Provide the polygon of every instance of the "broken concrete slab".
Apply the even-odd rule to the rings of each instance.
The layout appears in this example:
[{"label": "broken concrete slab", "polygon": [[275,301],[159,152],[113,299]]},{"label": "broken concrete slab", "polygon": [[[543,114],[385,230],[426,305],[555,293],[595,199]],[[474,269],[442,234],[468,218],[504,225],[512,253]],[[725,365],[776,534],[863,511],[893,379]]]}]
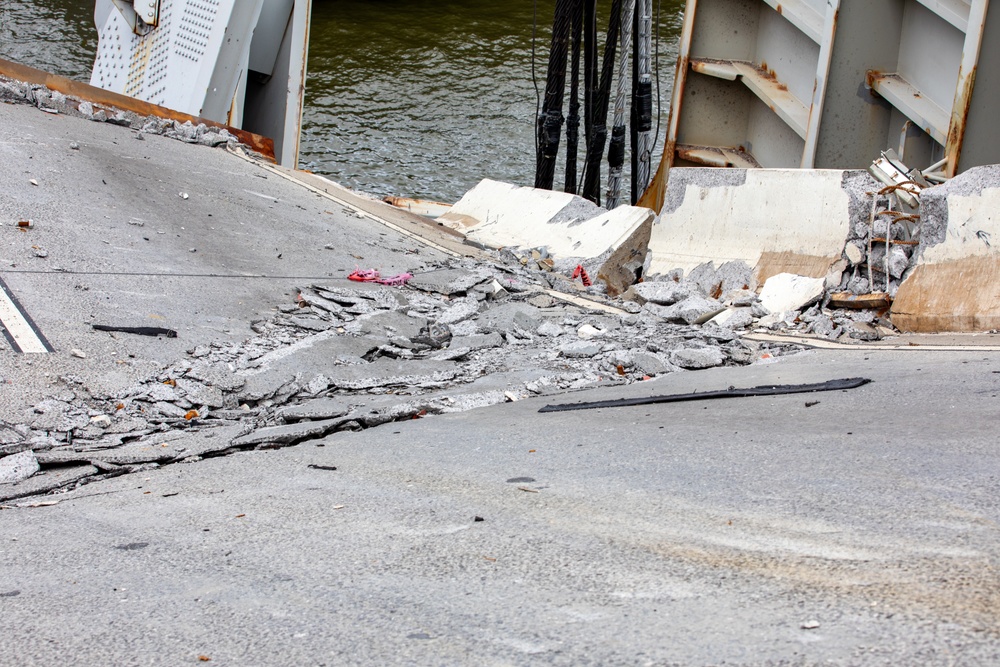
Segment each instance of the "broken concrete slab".
[{"label": "broken concrete slab", "polygon": [[627,291],[622,294],[622,299],[635,301],[641,305],[648,302],[660,305],[669,306],[693,296],[692,288],[688,285],[666,280],[668,281],[646,281],[632,285]]},{"label": "broken concrete slab", "polygon": [[5,484],[14,484],[27,479],[39,471],[40,467],[35,455],[30,449],[22,452],[0,458],[0,485]]},{"label": "broken concrete slab", "polygon": [[109,464],[123,466],[150,463],[166,463],[225,450],[230,447],[230,440],[238,434],[241,426],[229,424],[181,431],[170,431],[150,435],[141,440],[116,447],[87,449],[73,446],[58,448],[38,454],[40,463],[44,466],[86,462],[96,464]]},{"label": "broken concrete slab", "polygon": [[589,270],[594,278],[604,281],[618,293],[635,281],[635,273],[625,270],[625,275],[618,275],[630,261],[636,258],[641,269],[655,213],[643,207],[624,206],[608,211],[572,194],[519,186],[485,179],[467,193],[439,221],[461,230],[471,240],[492,248],[544,248],[556,261],[556,267],[563,271],[578,259],[601,259],[594,272]]},{"label": "broken concrete slab", "polygon": [[643,308],[663,319],[672,322],[681,322],[687,324],[703,324],[726,309],[722,303],[716,300],[699,296],[693,296],[670,306],[660,306],[648,302]]},{"label": "broken concrete slab", "polygon": [[317,421],[303,421],[288,425],[267,427],[261,428],[245,435],[234,438],[231,442],[232,447],[245,447],[254,445],[271,444],[291,445],[303,441],[323,437],[350,419],[346,418],[333,418]]},{"label": "broken concrete slab", "polygon": [[778,273],[787,272],[814,277],[825,276],[830,265],[840,258],[853,220],[867,218],[871,201],[863,194],[880,186],[864,171],[777,169],[675,168],[671,172],[661,216],[653,226],[649,247],[652,257],[648,273],[653,276],[680,267],[688,271],[709,260],[717,265],[733,260],[741,260],[754,269],[759,283]]},{"label": "broken concrete slab", "polygon": [[441,270],[417,273],[407,284],[411,288],[427,292],[431,292],[449,296],[466,293],[474,287],[490,280],[493,277],[483,272],[473,271],[463,269],[445,269]]},{"label": "broken concrete slab", "polygon": [[782,313],[790,311],[797,311],[821,299],[825,292],[825,280],[821,278],[813,278],[787,273],[783,273],[771,277],[765,282],[760,294],[760,303],[769,311],[773,313]]},{"label": "broken concrete slab", "polygon": [[920,243],[917,249],[917,264],[900,286],[892,306],[891,315],[893,324],[901,330],[914,332],[985,331],[1000,328],[1000,283],[996,278],[1000,273],[1000,215],[1000,164],[972,168],[941,185],[924,189],[921,195],[921,212]]},{"label": "broken concrete slab", "polygon": [[744,329],[751,326],[754,320],[750,307],[743,307],[739,308],[730,308],[720,313],[711,319],[709,323],[728,329]]},{"label": "broken concrete slab", "polygon": [[68,486],[89,477],[99,474],[99,469],[92,465],[81,465],[44,471],[18,483],[0,486],[0,501],[4,501],[46,493]]},{"label": "broken concrete slab", "polygon": [[373,362],[332,368],[327,375],[331,387],[343,390],[361,390],[379,387],[412,386],[433,385],[442,383],[455,377],[458,371],[455,363],[448,361],[421,360],[401,361],[389,359],[379,359]]},{"label": "broken concrete slab", "polygon": [[331,398],[318,398],[296,405],[290,405],[280,409],[277,413],[278,418],[285,422],[295,422],[305,420],[324,420],[345,416],[352,408],[346,400]]}]

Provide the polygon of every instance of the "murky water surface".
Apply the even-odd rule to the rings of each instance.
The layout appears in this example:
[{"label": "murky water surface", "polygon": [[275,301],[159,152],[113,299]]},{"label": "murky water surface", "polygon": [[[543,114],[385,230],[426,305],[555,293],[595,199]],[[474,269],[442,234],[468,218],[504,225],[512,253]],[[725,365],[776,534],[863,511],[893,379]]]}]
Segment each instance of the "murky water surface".
[{"label": "murky water surface", "polygon": [[[314,0],[309,66],[300,165],[354,188],[381,195],[392,194],[453,202],[484,176],[530,186],[534,178],[534,121],[537,97],[532,77],[532,38],[535,3],[531,0],[477,0],[425,2],[410,0]],[[92,4],[89,0],[0,0],[0,57],[87,82],[97,44]],[[660,142],[665,128],[680,22],[681,0],[663,0],[660,13]],[[535,63],[538,87],[543,89],[554,0],[539,0]],[[606,26],[609,1],[599,0],[599,26]]]}]

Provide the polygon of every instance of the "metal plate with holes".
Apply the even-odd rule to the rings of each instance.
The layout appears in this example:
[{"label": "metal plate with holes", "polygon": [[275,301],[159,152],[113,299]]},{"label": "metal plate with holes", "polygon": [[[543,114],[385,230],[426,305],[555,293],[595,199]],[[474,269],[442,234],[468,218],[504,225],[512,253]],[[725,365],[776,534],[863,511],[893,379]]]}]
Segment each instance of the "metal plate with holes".
[{"label": "metal plate with holes", "polygon": [[116,9],[108,12],[106,24],[99,27],[99,45],[91,80],[92,85],[189,114],[225,123],[239,81],[246,69],[250,38],[260,12],[262,0],[161,0],[158,26],[141,35],[136,34],[122,12]]}]

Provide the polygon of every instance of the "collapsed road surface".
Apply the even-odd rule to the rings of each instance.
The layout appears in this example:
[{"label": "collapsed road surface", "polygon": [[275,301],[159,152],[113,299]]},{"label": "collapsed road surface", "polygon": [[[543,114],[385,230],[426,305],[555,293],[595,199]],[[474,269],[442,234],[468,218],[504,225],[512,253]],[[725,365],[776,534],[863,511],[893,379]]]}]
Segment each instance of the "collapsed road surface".
[{"label": "collapsed road surface", "polygon": [[582,286],[554,273],[528,268],[509,253],[488,253],[465,245],[456,233],[305,174],[294,175],[244,156],[238,147],[189,146],[160,135],[165,126],[180,138],[200,136],[193,128],[123,116],[138,132],[88,115],[38,89],[29,91],[37,106],[62,108],[66,113],[43,113],[25,104],[6,106],[5,203],[3,287],[27,323],[17,336],[16,318],[0,319],[18,349],[36,339],[49,353],[0,355],[0,495],[0,502],[70,488],[107,477],[249,449],[289,446],[339,432],[591,386],[625,384],[680,370],[746,364],[793,349],[787,345],[744,341],[730,329],[674,323],[632,302],[617,305],[581,298]]},{"label": "collapsed road surface", "polygon": [[[437,231],[426,245],[403,214],[390,228],[364,213],[376,204],[339,193],[337,201],[220,148],[209,149],[24,106],[1,105],[3,281],[53,353],[0,353],[5,454],[31,454],[43,471],[0,489],[7,493],[0,516],[0,655],[25,665],[62,663],[223,664],[990,664],[999,661],[997,455],[992,426],[1000,361],[991,352],[825,351],[787,356],[725,330],[681,325],[578,300],[552,289],[566,283],[492,261]],[[873,383],[847,391],[538,415],[556,392],[599,386],[559,402],[605,400],[812,382],[864,376]],[[373,267],[385,277],[414,274],[406,288],[350,283],[348,274]]]}]

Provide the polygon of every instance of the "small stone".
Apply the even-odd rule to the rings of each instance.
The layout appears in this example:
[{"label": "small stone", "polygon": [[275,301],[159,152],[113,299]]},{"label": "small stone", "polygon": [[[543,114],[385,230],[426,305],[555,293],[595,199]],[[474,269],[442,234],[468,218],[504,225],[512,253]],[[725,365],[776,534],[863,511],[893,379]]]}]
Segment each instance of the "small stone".
[{"label": "small stone", "polygon": [[576,331],[580,339],[587,340],[605,335],[603,331],[589,324],[584,324]]},{"label": "small stone", "polygon": [[188,193],[184,192],[180,192],[182,193],[179,193],[179,197],[184,200],[190,199]]},{"label": "small stone", "polygon": [[566,329],[548,320],[541,323],[535,332],[541,336],[552,337],[556,337],[564,334]]},{"label": "small stone", "polygon": [[819,622],[815,620],[809,620],[801,623],[801,628],[808,630],[818,629],[820,626]]},{"label": "small stone", "polygon": [[867,342],[880,340],[881,336],[878,330],[870,324],[862,322],[852,322],[848,327],[848,334],[850,338]]},{"label": "small stone", "polygon": [[107,428],[111,426],[112,422],[111,418],[107,415],[102,414],[90,418],[90,423],[102,428]]},{"label": "small stone", "polygon": [[860,244],[854,243],[849,243],[845,246],[844,253],[845,257],[852,266],[860,264],[863,260],[865,256],[865,253],[860,246]]},{"label": "small stone", "polygon": [[80,150],[80,145],[78,142],[74,141],[69,144],[70,149],[73,150]]},{"label": "small stone", "polygon": [[81,350],[77,349],[72,349],[71,351],[71,355],[78,358],[83,359],[87,357],[86,353]]},{"label": "small stone", "polygon": [[37,180],[35,179],[31,179],[30,178],[29,183],[34,186],[38,186],[39,184]]}]

